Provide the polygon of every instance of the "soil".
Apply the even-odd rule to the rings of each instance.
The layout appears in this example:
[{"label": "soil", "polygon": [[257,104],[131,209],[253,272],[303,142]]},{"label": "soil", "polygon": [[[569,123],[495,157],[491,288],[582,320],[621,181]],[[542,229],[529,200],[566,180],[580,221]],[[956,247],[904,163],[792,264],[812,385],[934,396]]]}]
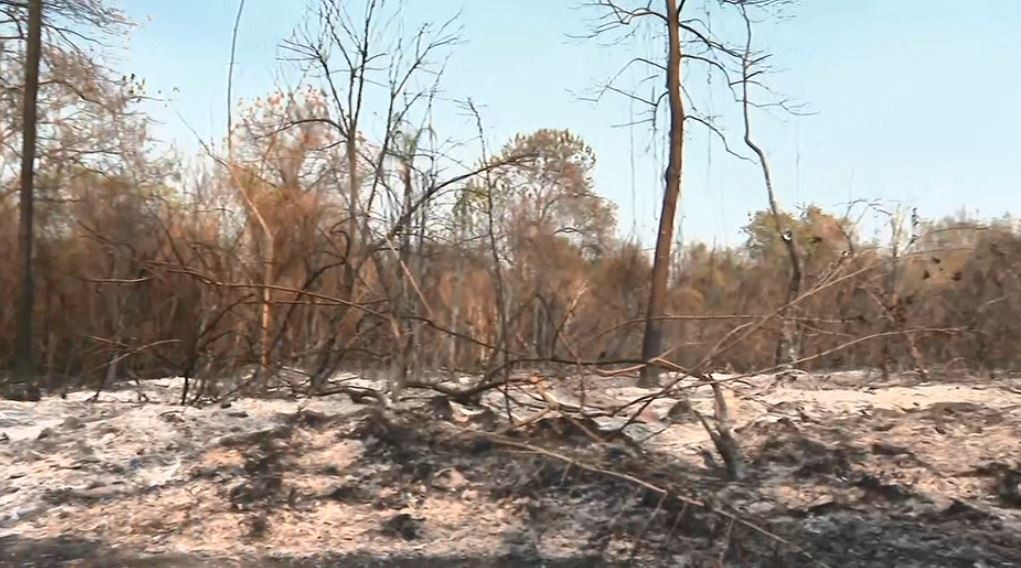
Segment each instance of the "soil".
[{"label": "soil", "polygon": [[[749,473],[741,481],[729,481],[695,412],[712,416],[712,393],[693,382],[652,403],[619,433],[628,416],[613,409],[657,391],[635,388],[633,379],[570,378],[534,381],[510,390],[511,403],[497,390],[468,405],[450,402],[426,390],[408,390],[392,409],[357,403],[344,394],[303,400],[243,398],[226,407],[179,407],[181,380],[167,379],[101,395],[96,402],[85,391],[31,403],[0,400],[0,566],[179,567],[216,566],[863,566],[1021,566],[1021,394],[1018,379],[943,378],[920,382],[906,375],[883,382],[862,372],[756,377],[738,382],[720,376]],[[348,381],[361,387],[381,387],[372,381]],[[518,427],[509,429],[508,406]]]}]

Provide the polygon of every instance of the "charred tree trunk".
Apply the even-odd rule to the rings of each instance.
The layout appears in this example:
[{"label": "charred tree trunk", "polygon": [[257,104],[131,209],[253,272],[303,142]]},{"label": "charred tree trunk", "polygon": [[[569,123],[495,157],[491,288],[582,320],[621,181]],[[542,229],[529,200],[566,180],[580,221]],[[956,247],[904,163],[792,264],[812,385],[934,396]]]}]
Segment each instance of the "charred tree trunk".
[{"label": "charred tree trunk", "polygon": [[651,279],[651,287],[642,350],[642,359],[648,364],[643,368],[640,382],[641,386],[656,386],[659,381],[659,367],[648,362],[662,354],[663,334],[663,321],[659,318],[664,314],[676,214],[682,188],[683,150],[685,110],[681,90],[681,60],[680,15],[676,0],[666,0],[668,36],[667,84],[670,112],[669,161],[665,176],[665,187]]},{"label": "charred tree trunk", "polygon": [[15,345],[14,368],[16,380],[35,391],[35,367],[33,359],[33,318],[34,296],[33,254],[34,234],[33,226],[34,210],[34,165],[36,154],[37,124],[37,104],[39,81],[43,9],[42,0],[31,0],[28,4],[29,22],[26,52],[25,79],[22,103],[23,117],[22,127],[23,131],[20,182],[20,221],[18,235],[18,244],[22,283],[17,303],[17,336]]}]

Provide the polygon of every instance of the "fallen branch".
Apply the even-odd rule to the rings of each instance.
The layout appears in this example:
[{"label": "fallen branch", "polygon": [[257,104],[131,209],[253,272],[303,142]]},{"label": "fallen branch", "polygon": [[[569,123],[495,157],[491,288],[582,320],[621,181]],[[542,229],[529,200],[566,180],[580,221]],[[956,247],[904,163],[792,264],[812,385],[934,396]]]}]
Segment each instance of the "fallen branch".
[{"label": "fallen branch", "polygon": [[816,558],[799,546],[761,526],[741,517],[735,513],[710,505],[703,501],[687,497],[632,475],[611,470],[583,462],[560,453],[533,445],[504,438],[500,436],[484,432],[477,432],[497,444],[537,454],[563,462],[570,467],[575,467],[588,472],[606,476],[638,486],[661,496],[663,500],[671,499],[683,504],[700,508],[709,513],[718,515],[736,524],[759,534],[774,542],[785,546],[806,558],[818,566],[829,568],[829,565]]}]

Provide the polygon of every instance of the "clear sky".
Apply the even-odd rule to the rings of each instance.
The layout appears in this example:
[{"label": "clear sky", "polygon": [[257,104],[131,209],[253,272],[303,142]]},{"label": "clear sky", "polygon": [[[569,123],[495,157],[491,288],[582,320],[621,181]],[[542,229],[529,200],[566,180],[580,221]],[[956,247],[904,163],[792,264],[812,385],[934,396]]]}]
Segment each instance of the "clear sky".
[{"label": "clear sky", "polygon": [[[1021,2],[1014,0],[829,0],[805,0],[790,10],[792,18],[762,26],[756,44],[771,51],[779,72],[767,78],[771,86],[807,105],[815,114],[806,117],[756,115],[756,131],[771,160],[782,205],[810,202],[839,211],[850,198],[884,199],[916,206],[923,217],[941,217],[964,207],[986,217],[1021,211],[1021,111],[1017,103],[1021,86]],[[630,119],[628,100],[612,96],[597,105],[578,98],[615,73],[627,56],[646,53],[642,46],[612,50],[565,36],[585,32],[594,13],[579,7],[581,0],[407,0],[408,21],[444,20],[461,8],[462,44],[454,48],[443,82],[446,97],[474,100],[482,106],[492,143],[499,144],[515,133],[541,128],[569,128],[587,140],[597,154],[597,191],[618,203],[622,232],[636,231],[648,246],[654,237],[662,191],[662,152],[648,146],[652,135],[646,127],[614,127]],[[224,132],[226,68],[236,0],[121,0],[129,15],[140,23],[119,66],[146,79],[151,92],[171,93],[172,103],[153,107],[160,136],[189,152],[198,148],[190,128],[206,138],[220,138]],[[737,244],[749,211],[766,206],[765,194],[757,168],[729,156],[704,132],[694,126],[688,140],[682,226],[684,238]],[[304,0],[248,0],[239,40],[235,95],[250,99],[273,90],[282,79],[279,44],[303,18]],[[447,136],[468,138],[473,133],[468,118],[451,109],[436,126]],[[733,115],[733,102],[718,97],[708,101],[714,113]],[[689,81],[705,83],[705,77],[692,70]],[[740,147],[739,131],[732,129],[734,147]]]}]

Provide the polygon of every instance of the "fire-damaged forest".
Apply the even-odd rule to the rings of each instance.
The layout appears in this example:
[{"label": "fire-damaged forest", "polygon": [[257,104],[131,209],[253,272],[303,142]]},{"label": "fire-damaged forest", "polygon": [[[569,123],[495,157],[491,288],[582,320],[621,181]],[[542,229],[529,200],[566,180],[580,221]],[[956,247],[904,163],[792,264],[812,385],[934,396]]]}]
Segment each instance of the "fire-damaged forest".
[{"label": "fire-damaged forest", "polygon": [[[800,9],[790,0],[592,1],[578,6],[593,22],[581,39],[635,52],[628,64],[655,77],[653,93],[629,91],[610,77],[592,98],[622,97],[639,108],[668,151],[656,195],[663,198],[656,243],[625,236],[616,207],[594,180],[598,156],[580,134],[553,126],[496,140],[486,120],[501,109],[445,92],[443,66],[462,49],[457,16],[412,26],[402,20],[404,5],[386,0],[309,1],[302,24],[280,45],[281,63],[302,77],[294,86],[244,101],[234,91],[235,50],[225,66],[226,132],[191,161],[159,149],[144,78],[119,69],[111,47],[136,25],[107,0],[0,0],[0,530],[0,566],[1021,566],[1021,342],[1021,236],[1012,218],[926,217],[924,209],[864,198],[837,208],[789,205],[756,129],[766,109],[797,117],[797,108],[771,90],[771,58],[757,46],[757,29]],[[697,132],[709,132],[731,160],[754,165],[759,194],[736,247],[677,241],[676,217],[684,210],[685,160]],[[710,75],[727,94],[736,129],[705,113],[687,84]],[[455,108],[473,135],[455,139],[437,117],[439,107]],[[223,40],[235,46],[250,7],[242,0]],[[650,55],[637,47],[639,35],[657,43]]]}]

